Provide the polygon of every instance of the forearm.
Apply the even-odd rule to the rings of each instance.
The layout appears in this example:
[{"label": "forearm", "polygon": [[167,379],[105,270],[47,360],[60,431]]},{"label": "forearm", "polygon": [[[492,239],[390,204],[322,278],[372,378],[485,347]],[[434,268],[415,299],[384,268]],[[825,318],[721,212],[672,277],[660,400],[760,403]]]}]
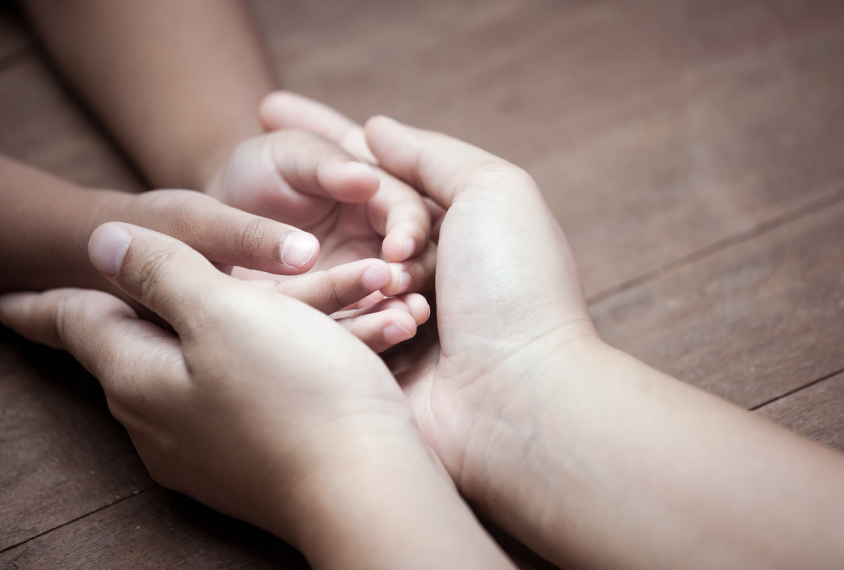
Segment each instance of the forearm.
[{"label": "forearm", "polygon": [[538,382],[521,381],[501,419],[488,416],[479,429],[489,435],[477,454],[468,456],[461,490],[490,513],[496,521],[545,556],[569,567],[668,568],[840,568],[844,563],[844,549],[839,534],[844,525],[844,461],[841,456],[713,396],[664,375],[596,340],[574,353],[562,348],[535,369]]},{"label": "forearm", "polygon": [[132,199],[131,195],[115,191],[86,189],[14,161],[0,157],[0,194],[3,207],[0,214],[0,292],[15,290],[42,290],[58,287],[77,287],[103,289],[112,292],[118,291],[88,262],[87,243],[92,231],[97,225],[115,216]]},{"label": "forearm", "polygon": [[293,508],[303,513],[290,535],[315,569],[417,569],[502,570],[514,567],[478,522],[447,477],[436,469],[415,429],[404,430],[398,425],[387,438],[372,433],[359,440],[366,443],[360,448],[345,441],[325,464],[343,464],[343,469],[315,468],[316,475],[306,484],[297,488]]},{"label": "forearm", "polygon": [[202,189],[219,162],[242,140],[261,131],[257,118],[258,102],[273,89],[272,77],[246,7],[240,0],[161,0],[114,2],[110,0],[27,0],[23,3],[55,61],[155,187]]}]

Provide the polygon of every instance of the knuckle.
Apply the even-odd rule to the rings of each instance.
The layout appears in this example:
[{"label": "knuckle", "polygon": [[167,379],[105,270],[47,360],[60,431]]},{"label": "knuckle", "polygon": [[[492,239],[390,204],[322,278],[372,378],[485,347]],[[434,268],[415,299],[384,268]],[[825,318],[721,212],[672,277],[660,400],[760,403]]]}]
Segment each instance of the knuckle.
[{"label": "knuckle", "polygon": [[69,331],[68,325],[72,320],[71,316],[72,310],[70,306],[71,302],[66,296],[59,301],[56,312],[55,327],[55,337],[63,347],[67,348],[70,346]]},{"label": "knuckle", "polygon": [[338,310],[344,307],[349,303],[345,303],[343,299],[343,288],[340,282],[336,279],[331,279],[329,290],[333,304],[334,310]]},{"label": "knuckle", "polygon": [[323,145],[325,141],[318,135],[302,128],[291,128],[271,133],[275,136],[279,136],[280,140],[286,143],[293,142],[310,142]]},{"label": "knuckle", "polygon": [[190,245],[198,244],[207,216],[207,207],[216,205],[213,200],[196,192],[187,190],[154,190],[141,195],[137,198],[145,205],[139,209],[140,215],[139,224],[178,239]]},{"label": "knuckle", "polygon": [[[234,248],[238,251],[243,259],[248,262],[252,262],[262,257],[262,253],[267,250],[272,248],[268,248],[268,244],[271,240],[272,233],[264,221],[258,218],[253,218],[243,223],[239,230],[235,236],[236,243],[233,244]],[[277,258],[273,260],[280,260],[280,252],[278,252]]]},{"label": "knuckle", "polygon": [[134,415],[132,412],[132,402],[110,384],[103,385],[104,394],[105,392],[107,406],[112,416],[131,433],[133,426]]},{"label": "knuckle", "polygon": [[517,180],[522,178],[522,170],[516,166],[508,164],[502,161],[491,159],[486,159],[477,162],[467,174],[473,180],[483,182],[488,184],[494,184],[500,182]]},{"label": "knuckle", "polygon": [[144,255],[133,264],[132,271],[136,291],[141,301],[154,311],[156,310],[156,297],[162,281],[167,278],[170,270],[170,262],[172,255],[170,248],[158,248]]},{"label": "knuckle", "polygon": [[307,134],[303,131],[295,129],[284,129],[270,132],[266,136],[265,140],[268,146],[275,146],[278,148],[287,148],[289,144],[294,144],[301,141]]},{"label": "knuckle", "polygon": [[188,191],[174,191],[173,195],[168,196],[169,205],[167,209],[169,217],[168,234],[190,245],[196,243],[202,232],[203,223],[202,208],[197,207],[197,196]]},{"label": "knuckle", "polygon": [[536,191],[537,187],[531,176],[523,169],[499,159],[490,159],[478,163],[465,175],[465,188],[470,189],[481,190],[487,193],[491,191],[502,191],[510,194]]},{"label": "knuckle", "polygon": [[169,437],[160,433],[150,434],[132,434],[132,430],[128,430],[133,436],[133,440],[138,439],[142,441],[141,445],[136,444],[140,456],[152,479],[161,486],[174,490],[180,490],[179,479],[177,471],[173,469],[173,465],[178,463],[179,458],[178,445]]}]

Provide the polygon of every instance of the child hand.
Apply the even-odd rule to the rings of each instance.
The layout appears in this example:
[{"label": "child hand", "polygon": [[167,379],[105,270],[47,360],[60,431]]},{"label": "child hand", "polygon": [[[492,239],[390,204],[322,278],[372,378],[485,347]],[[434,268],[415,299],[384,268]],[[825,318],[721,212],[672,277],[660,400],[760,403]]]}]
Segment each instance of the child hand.
[{"label": "child hand", "polygon": [[391,281],[381,292],[388,296],[427,290],[431,285],[435,261],[435,246],[428,241],[432,222],[427,207],[418,193],[407,185],[355,159],[344,151],[312,133],[294,130],[280,130],[246,140],[239,145],[211,178],[206,188],[207,193],[234,207],[296,226],[312,233],[320,240],[322,252],[315,268],[323,269],[363,258],[381,257],[393,264]]},{"label": "child hand", "polygon": [[[369,303],[364,302],[374,295],[380,295],[379,290],[387,286],[391,278],[389,266],[383,260],[368,259],[337,266],[326,270],[280,280],[274,279],[244,281],[249,285],[280,293],[299,300],[328,315],[363,342],[373,351],[380,352],[415,336],[417,327],[427,321],[430,315],[430,307],[422,295],[413,293]],[[366,306],[357,310],[348,309],[360,305]]]},{"label": "child hand", "polygon": [[[298,298],[330,314],[355,305],[360,301],[389,289],[395,270],[381,259],[362,259],[318,272],[295,276],[280,281],[279,275],[288,275],[312,268],[320,252],[320,245],[313,236],[287,225],[239,211],[196,192],[176,190],[159,190],[130,197],[121,209],[123,214],[116,217],[172,236],[184,242],[218,265],[235,266],[231,273],[235,277],[256,280],[256,285]],[[430,313],[427,301],[420,294],[406,293],[354,311],[345,311],[335,316],[337,321],[375,351],[380,352],[415,335],[417,327],[426,321]],[[297,256],[308,259],[298,267],[294,266],[299,260],[284,262],[285,245],[292,234],[297,234],[296,240],[306,243],[301,252],[294,250]]]},{"label": "child hand", "polygon": [[100,223],[110,220],[127,222],[160,232],[182,241],[217,265],[245,267],[253,270],[282,275],[296,275],[312,269],[320,253],[320,244],[314,236],[295,227],[240,211],[198,192],[183,190],[156,190],[136,195],[121,194],[114,201],[114,206],[104,208],[98,217]]}]

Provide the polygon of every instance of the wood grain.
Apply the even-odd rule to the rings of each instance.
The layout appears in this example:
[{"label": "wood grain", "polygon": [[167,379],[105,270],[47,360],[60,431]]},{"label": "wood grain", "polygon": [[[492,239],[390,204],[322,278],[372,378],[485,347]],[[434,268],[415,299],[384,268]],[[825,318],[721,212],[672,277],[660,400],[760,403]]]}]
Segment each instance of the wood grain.
[{"label": "wood grain", "polygon": [[611,344],[672,375],[749,408],[754,407],[844,368],[844,222],[844,196],[837,203],[688,265],[666,273],[654,281],[626,291],[593,305],[590,311],[602,337]]},{"label": "wood grain", "polygon": [[844,451],[844,374],[838,374],[760,408],[756,412],[762,416],[777,422],[808,438],[840,451]]},{"label": "wood grain", "polygon": [[300,554],[285,543],[255,528],[218,514],[184,497],[160,488],[155,488],[0,554],[0,568],[34,568],[46,570],[96,569],[109,570],[136,568],[224,569],[282,569],[291,570],[309,568]]},{"label": "wood grain", "polygon": [[[222,568],[308,568],[304,560],[295,549],[263,531],[210,510],[188,498],[156,487],[149,477],[124,430],[109,414],[99,384],[66,353],[34,345],[0,327],[0,467],[0,568],[30,568],[35,569],[175,567],[189,569]],[[522,570],[546,570],[554,568],[494,525],[489,530]]]},{"label": "wood grain", "polygon": [[[188,570],[215,569],[269,569],[302,570],[310,568],[300,553],[282,541],[261,530],[217,513],[184,496],[159,488],[154,488],[48,533],[0,554],[0,568],[76,569],[177,568]],[[521,570],[552,570],[556,567],[536,555],[496,527],[490,527],[490,531]]]},{"label": "wood grain", "polygon": [[[285,86],[329,103],[359,120],[379,112],[467,139],[528,168],[540,184],[575,248],[593,304],[591,310],[602,335],[610,342],[683,379],[751,408],[844,368],[844,202],[844,65],[844,3],[821,0],[644,0],[638,3],[603,0],[365,0],[253,1]],[[184,568],[306,568],[302,559],[283,542],[162,489],[140,492],[152,485],[122,428],[110,418],[95,383],[68,357],[27,344],[4,329],[0,330],[0,546],[1,568]],[[0,55],[19,54],[0,65],[0,151],[82,184],[138,191],[144,187],[113,145],[56,78],[15,20],[0,8]],[[844,381],[839,374],[763,407],[758,412],[839,450],[844,444]],[[523,568],[546,568],[545,564],[504,535],[496,535]]]},{"label": "wood grain", "polygon": [[109,414],[99,385],[75,360],[65,353],[30,344],[0,327],[0,456],[0,551],[147,488],[152,482],[124,430]]},{"label": "wood grain", "polygon": [[360,121],[375,113],[386,113],[414,124],[444,131],[480,145],[527,168],[538,181],[574,246],[589,295],[605,291],[735,233],[745,231],[839,188],[844,175],[844,74],[844,4],[818,0],[715,2],[709,0],[624,2],[527,0],[402,2],[368,1],[347,5],[334,2],[279,2],[256,1],[284,86],[332,104]]}]

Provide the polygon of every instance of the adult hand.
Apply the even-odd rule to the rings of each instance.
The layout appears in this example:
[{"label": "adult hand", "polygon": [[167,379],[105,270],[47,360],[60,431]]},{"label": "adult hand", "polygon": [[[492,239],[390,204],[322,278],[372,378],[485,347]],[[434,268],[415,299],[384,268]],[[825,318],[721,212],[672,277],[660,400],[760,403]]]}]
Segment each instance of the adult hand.
[{"label": "adult hand", "polygon": [[[31,339],[70,351],[102,382],[111,412],[124,424],[153,478],[163,485],[188,494],[212,507],[267,529],[302,549],[315,568],[512,568],[460,500],[450,481],[438,471],[418,432],[404,396],[382,361],[359,341],[321,313],[356,302],[364,293],[362,267],[355,268],[346,287],[334,287],[334,295],[320,296],[318,282],[300,290],[317,309],[261,283],[241,281],[219,272],[202,256],[175,239],[130,224],[112,223],[100,226],[91,237],[89,248],[92,263],[121,290],[168,321],[179,337],[139,318],[128,305],[104,293],[72,289],[6,295],[0,299],[1,320]],[[320,274],[304,277],[319,281]]]},{"label": "adult hand", "polygon": [[440,339],[424,347],[417,343],[392,355],[391,364],[408,395],[424,434],[462,490],[472,498],[478,498],[475,489],[482,474],[474,471],[472,456],[490,435],[478,429],[494,429],[511,405],[526,406],[532,374],[558,347],[598,340],[587,311],[578,269],[565,237],[534,182],[525,171],[484,151],[441,134],[412,129],[382,116],[368,121],[365,134],[371,150],[385,169],[411,184],[447,210],[440,231],[436,285],[436,319]]},{"label": "adult hand", "polygon": [[[321,241],[322,253],[316,268],[323,269],[363,258],[380,257],[397,265],[393,267],[394,278],[383,293],[390,296],[408,292],[424,291],[429,287],[434,270],[435,248],[429,242],[431,223],[429,212],[421,197],[411,188],[365,164],[312,132],[299,131],[290,113],[303,99],[282,92],[269,95],[260,106],[260,119],[269,132],[242,142],[210,178],[205,191],[223,202],[248,212],[291,224],[314,234]],[[341,120],[348,120],[323,106],[322,110]],[[307,155],[307,167],[300,166],[302,155]]]},{"label": "adult hand", "polygon": [[576,265],[562,232],[531,178],[523,171],[487,153],[443,135],[416,130],[384,118],[373,118],[366,126],[367,143],[383,168],[412,184],[447,210],[440,232],[436,285],[439,340],[410,353],[400,346],[391,364],[409,398],[421,430],[465,496],[512,534],[544,556],[565,568],[841,568],[844,560],[840,529],[844,527],[844,457],[733,405],[669,377],[602,343],[589,320]]}]

